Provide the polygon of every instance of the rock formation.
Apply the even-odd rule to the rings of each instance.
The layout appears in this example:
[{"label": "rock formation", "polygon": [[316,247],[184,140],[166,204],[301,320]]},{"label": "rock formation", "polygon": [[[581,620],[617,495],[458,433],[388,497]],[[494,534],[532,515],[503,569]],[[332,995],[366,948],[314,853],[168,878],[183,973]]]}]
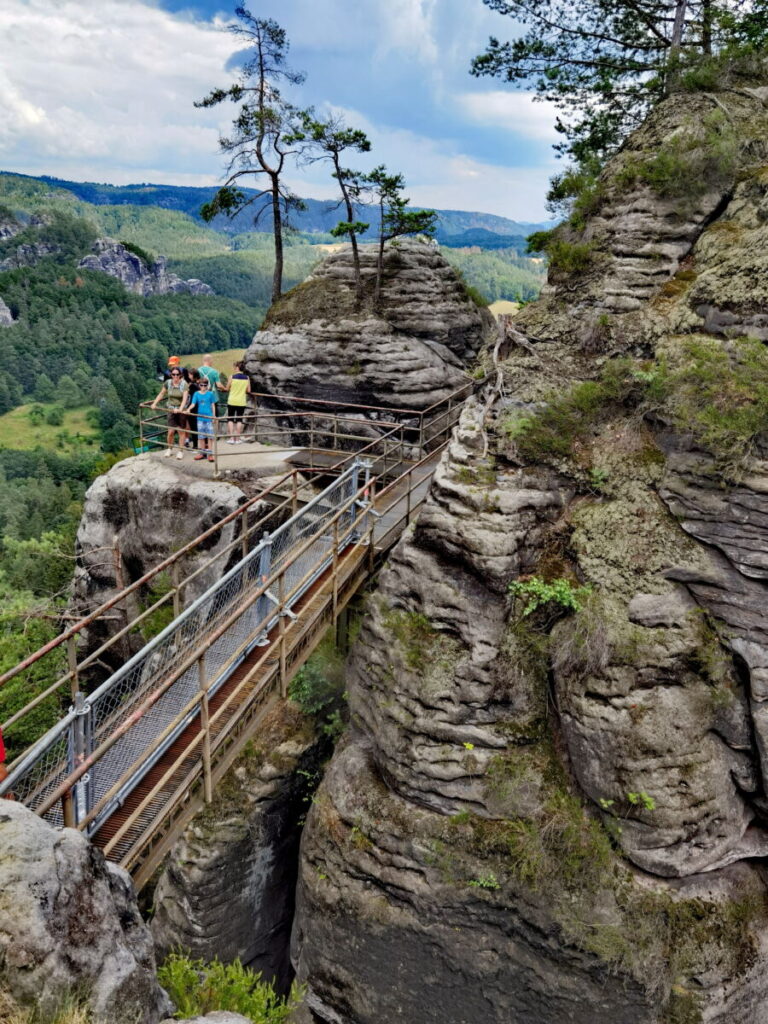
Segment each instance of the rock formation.
[{"label": "rock formation", "polygon": [[154,893],[153,933],[159,956],[182,947],[198,959],[231,961],[237,958],[285,991],[290,987],[289,941],[293,917],[299,841],[303,821],[327,743],[316,736],[310,720],[292,703],[277,707],[259,729],[252,747],[240,758],[216,792],[215,802],[194,819],[167,859]]},{"label": "rock formation", "polygon": [[14,318],[10,309],[0,296],[0,327],[5,327],[12,326],[14,322]]},{"label": "rock formation", "polygon": [[[83,512],[77,536],[77,561],[72,602],[72,612],[84,615],[139,578],[189,541],[238,508],[246,498],[242,490],[233,484],[188,477],[182,469],[166,463],[139,457],[122,461],[94,481],[86,494]],[[230,544],[241,527],[237,520],[212,536],[209,546],[190,555],[181,566],[182,575],[188,575],[202,562],[212,560],[209,570],[197,577],[183,593],[183,607],[201,595],[226,569],[239,550],[215,560],[216,553]],[[82,637],[86,649],[97,646],[107,637],[100,631],[109,628],[116,632],[120,624],[99,624]],[[146,600],[148,594],[139,592],[134,597],[135,604],[124,611],[135,614],[140,610],[138,603]],[[120,657],[128,657],[134,650],[120,650]],[[137,635],[132,641],[140,646],[143,640]]]},{"label": "rock formation", "polygon": [[[607,167],[584,222],[563,227],[547,294],[519,314],[501,368],[504,387],[490,407],[470,401],[415,527],[402,539],[381,577],[352,656],[349,685],[352,728],[316,797],[304,835],[294,956],[299,979],[308,985],[306,1020],[366,1024],[399,1017],[422,1021],[564,1024],[570,1022],[761,1024],[768,1004],[768,918],[764,866],[768,850],[768,639],[765,635],[768,465],[766,444],[768,357],[761,343],[768,313],[762,269],[768,236],[762,213],[768,191],[762,157],[768,118],[762,89],[712,95],[678,95],[667,100]],[[684,154],[688,170],[684,195],[653,163],[659,150]],[[718,158],[705,158],[714,133]]]},{"label": "rock formation", "polygon": [[389,244],[385,251],[385,272],[379,309],[373,309],[372,294],[376,260],[375,246],[361,246],[361,267],[367,293],[361,309],[356,311],[351,253],[347,248],[329,256],[305,282],[290,291],[270,309],[262,329],[256,334],[246,356],[246,368],[260,391],[278,395],[296,395],[337,401],[421,410],[442,399],[468,381],[467,369],[494,328],[491,313],[475,305],[458,276],[434,246],[409,240]]},{"label": "rock formation", "polygon": [[171,1009],[169,1000],[157,982],[152,938],[138,911],[131,880],[123,870],[107,863],[79,832],[71,829],[56,830],[18,803],[3,800],[0,810],[0,990],[8,1001],[22,1007],[34,1006],[41,1017],[52,1018],[66,1002],[76,996],[84,1000],[98,1024],[152,1024]]},{"label": "rock formation", "polygon": [[79,267],[105,273],[116,278],[122,282],[126,289],[136,294],[145,296],[175,293],[186,293],[196,295],[214,295],[213,288],[197,279],[182,280],[177,275],[168,272],[166,257],[158,256],[151,265],[147,265],[144,259],[128,249],[121,243],[109,238],[99,238],[94,245],[94,254],[87,256],[80,260]]}]

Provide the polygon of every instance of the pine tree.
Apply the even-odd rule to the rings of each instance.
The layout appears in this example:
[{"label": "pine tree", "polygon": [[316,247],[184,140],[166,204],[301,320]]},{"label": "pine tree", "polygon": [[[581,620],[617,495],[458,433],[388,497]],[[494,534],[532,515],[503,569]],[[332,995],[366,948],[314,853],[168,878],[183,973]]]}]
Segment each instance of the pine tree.
[{"label": "pine tree", "polygon": [[[283,179],[287,159],[292,155],[290,139],[294,137],[299,112],[282,98],[278,86],[284,82],[298,84],[305,78],[285,65],[289,45],[285,31],[273,20],[254,17],[246,7],[238,6],[234,11],[241,23],[230,28],[252,51],[252,55],[243,66],[238,81],[227,89],[215,89],[195,106],[212,107],[228,99],[241,104],[233,125],[233,135],[219,139],[220,150],[228,156],[227,179],[211,202],[202,206],[201,215],[208,222],[221,213],[231,217],[254,204],[254,226],[266,211],[271,211],[275,256],[271,301],[276,302],[282,292],[283,260],[283,235],[290,209],[301,208],[301,202],[287,187]],[[239,186],[243,177],[266,178],[265,187],[248,197]]]}]

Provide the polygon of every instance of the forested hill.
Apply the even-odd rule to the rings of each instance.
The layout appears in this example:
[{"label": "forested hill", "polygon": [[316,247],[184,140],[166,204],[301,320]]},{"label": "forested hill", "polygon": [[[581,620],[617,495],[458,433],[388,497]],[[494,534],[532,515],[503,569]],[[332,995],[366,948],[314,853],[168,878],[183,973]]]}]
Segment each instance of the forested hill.
[{"label": "forested hill", "polygon": [[[112,205],[154,206],[187,214],[198,221],[201,206],[212,199],[217,188],[146,184],[122,186],[85,182],[74,182],[50,176],[35,177],[22,175],[13,175],[33,182],[37,181],[50,188],[64,189],[83,201],[97,206]],[[458,246],[475,245],[482,248],[523,247],[525,236],[552,224],[520,222],[492,214],[454,210],[438,210],[438,224],[437,239],[441,244]],[[341,219],[338,210],[333,203],[305,198],[305,209],[291,216],[296,228],[301,232],[326,233]],[[231,220],[221,216],[212,224],[217,230],[235,234],[253,230],[253,210],[245,210]],[[358,219],[370,222],[372,231],[376,230],[376,213],[371,207],[359,206]],[[272,225],[268,212],[259,225],[260,230],[269,231]],[[244,189],[245,195],[256,195],[254,190]]]},{"label": "forested hill", "polygon": [[[152,254],[169,257],[169,269],[183,278],[198,278],[213,288],[218,295],[243,301],[257,310],[259,322],[268,309],[273,263],[271,234],[246,230],[233,234],[230,222],[224,221],[225,230],[219,230],[218,222],[209,226],[190,213],[161,204],[181,201],[199,203],[211,190],[164,186],[137,186],[144,200],[140,205],[124,201],[135,193],[130,187],[94,186],[0,172],[0,203],[21,215],[48,215],[53,209],[87,220],[99,234],[136,245]],[[472,227],[473,217],[484,217],[496,227],[527,229],[533,227],[498,218],[449,210],[452,227],[460,233],[451,237],[452,245],[443,249],[445,255],[463,274],[468,284],[487,300],[529,300],[537,296],[544,278],[544,264],[525,255],[525,240],[519,235],[504,235],[483,227]],[[290,234],[286,239],[284,289],[303,281],[324,254],[326,245],[340,243],[328,233],[312,231]],[[338,219],[338,211],[331,211],[330,223]],[[86,196],[99,199],[96,204],[86,200]]]}]

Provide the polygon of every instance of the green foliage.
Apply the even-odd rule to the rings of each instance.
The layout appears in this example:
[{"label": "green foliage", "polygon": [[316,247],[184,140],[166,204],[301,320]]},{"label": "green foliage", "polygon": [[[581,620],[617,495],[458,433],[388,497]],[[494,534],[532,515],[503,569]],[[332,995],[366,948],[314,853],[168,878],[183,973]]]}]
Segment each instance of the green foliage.
[{"label": "green foliage", "polygon": [[19,245],[40,245],[49,247],[54,251],[47,257],[53,264],[63,264],[80,258],[89,252],[98,234],[91,223],[67,213],[55,209],[46,215],[44,223],[28,227],[18,234],[11,238],[0,240],[0,259],[14,254]]},{"label": "green foliage", "polygon": [[120,240],[125,249],[137,256],[141,259],[147,268],[151,268],[155,262],[155,258],[143,248],[136,243],[124,240]]},{"label": "green foliage", "polygon": [[[173,621],[174,615],[172,598],[168,598],[165,602],[151,612],[142,622],[139,627],[141,634],[145,641],[148,641],[157,635]],[[140,609],[143,613],[172,592],[173,584],[169,572],[164,572],[154,576],[140,602]]]},{"label": "green foliage", "polygon": [[335,741],[343,730],[342,710],[345,696],[345,658],[335,645],[334,631],[330,630],[304,664],[294,676],[289,685],[289,697],[299,705],[304,714],[318,718],[325,734]]},{"label": "green foliage", "polygon": [[[274,259],[273,252],[262,246],[244,246],[236,251],[213,255],[189,255],[169,261],[169,269],[183,278],[197,278],[210,285],[218,295],[237,300],[254,307],[257,320],[265,314],[270,304]],[[290,289],[304,280],[323,255],[322,251],[316,246],[304,243],[287,247],[284,254],[284,287]]]},{"label": "green foliage", "polygon": [[686,130],[675,133],[654,155],[645,159],[630,159],[616,177],[617,184],[629,184],[639,181],[648,185],[658,195],[665,198],[678,198],[692,201],[708,190],[726,185],[732,180],[738,166],[739,156],[739,140],[731,123],[721,110],[717,109],[704,117],[700,125],[691,125]]},{"label": "green foliage", "polygon": [[[39,599],[27,589],[10,583],[0,571],[0,673],[6,672],[56,636],[59,631],[54,606],[48,601]],[[5,721],[48,687],[66,669],[64,649],[61,649],[17,676],[0,689],[0,721]],[[58,721],[64,709],[55,695],[42,702],[30,713],[6,730],[4,736],[9,762],[25,750]]]},{"label": "green foliage", "polygon": [[704,337],[695,337],[682,341],[680,355],[673,367],[659,368],[660,385],[664,393],[664,405],[672,416],[678,429],[690,432],[695,441],[714,455],[725,472],[731,475],[736,474],[755,448],[760,437],[768,433],[768,352],[763,342],[748,338],[725,341]]},{"label": "green foliage", "polygon": [[501,886],[498,880],[493,872],[487,872],[475,879],[471,879],[468,883],[468,886],[488,890],[499,890]]},{"label": "green foliage", "polygon": [[408,667],[417,670],[424,668],[430,655],[432,644],[437,635],[429,619],[421,613],[393,609],[384,617],[383,624],[393,635],[404,655],[405,661]]},{"label": "green foliage", "polygon": [[526,253],[541,253],[546,252],[548,246],[553,239],[556,228],[537,231],[529,235],[526,240]]},{"label": "green foliage", "polygon": [[510,43],[491,37],[485,52],[473,60],[472,74],[496,76],[516,87],[534,91],[558,107],[556,128],[566,139],[555,148],[572,156],[578,166],[595,159],[601,160],[616,150],[629,132],[641,122],[652,106],[675,89],[756,84],[764,80],[759,58],[765,54],[768,26],[763,5],[747,6],[737,0],[712,0],[705,5],[652,0],[628,3],[623,0],[588,0],[576,8],[565,0],[547,0],[533,5],[523,0],[483,0],[490,7],[512,19],[517,35]]},{"label": "green foliage", "polygon": [[285,999],[277,995],[272,984],[262,981],[261,974],[243,967],[239,959],[227,965],[216,959],[207,965],[201,960],[193,960],[179,953],[171,953],[158,970],[158,979],[169,994],[176,1007],[176,1017],[181,1019],[204,1015],[216,1011],[228,1011],[241,1014],[256,1024],[283,1024],[300,1003],[302,992],[295,987]]},{"label": "green foliage", "polygon": [[629,803],[634,806],[642,805],[646,810],[651,811],[655,809],[656,805],[655,799],[644,791],[638,792],[627,792],[626,796]]},{"label": "green foliage", "polygon": [[546,582],[540,577],[534,576],[526,580],[520,580],[510,583],[508,589],[512,595],[523,599],[522,617],[527,617],[541,607],[552,604],[565,611],[577,611],[591,591],[590,586],[575,587],[568,579],[560,578]]},{"label": "green foliage", "polygon": [[515,249],[497,249],[492,252],[468,251],[442,247],[441,253],[461,275],[469,294],[478,305],[486,305],[497,300],[524,301],[537,298],[546,278],[546,269],[542,263],[519,255]]},{"label": "green foliage", "polygon": [[583,272],[595,261],[595,248],[592,242],[573,242],[553,236],[548,242],[546,250],[551,270],[567,275]]},{"label": "green foliage", "polygon": [[547,404],[535,413],[510,417],[502,424],[502,428],[514,442],[519,453],[530,461],[568,458],[576,442],[585,442],[596,426],[620,406],[635,406],[650,395],[657,396],[661,387],[655,376],[644,380],[640,376],[644,371],[630,359],[621,358],[610,361],[602,368],[600,380],[579,382],[565,393],[552,395]]}]

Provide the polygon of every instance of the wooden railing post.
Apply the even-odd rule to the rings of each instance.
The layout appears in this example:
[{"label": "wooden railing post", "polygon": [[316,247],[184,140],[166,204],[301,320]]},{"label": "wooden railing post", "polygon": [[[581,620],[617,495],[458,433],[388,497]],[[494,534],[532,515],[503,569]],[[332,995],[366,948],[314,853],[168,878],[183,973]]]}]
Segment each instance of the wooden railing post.
[{"label": "wooden railing post", "polygon": [[69,636],[66,641],[67,653],[68,667],[71,674],[70,681],[70,691],[73,703],[75,702],[79,689],[79,681],[77,657],[76,642],[75,636]]},{"label": "wooden railing post", "polygon": [[213,798],[211,768],[211,750],[208,690],[208,682],[205,667],[205,654],[202,654],[198,660],[198,677],[201,694],[200,706],[201,710],[201,727],[204,733],[202,749],[204,786],[204,799],[207,804],[211,803]]},{"label": "wooden railing post", "polygon": [[243,510],[241,514],[241,552],[243,559],[247,556],[249,548],[248,543],[248,533],[247,510]]},{"label": "wooden railing post", "polygon": [[173,613],[175,619],[181,614],[181,599],[179,585],[180,561],[175,561],[171,568],[171,576],[173,588]]},{"label": "wooden railing post", "polygon": [[279,640],[279,669],[280,689],[281,697],[287,697],[286,647],[285,624],[285,609],[284,605],[285,595],[285,574],[283,570],[280,575],[278,581],[278,618]]}]

